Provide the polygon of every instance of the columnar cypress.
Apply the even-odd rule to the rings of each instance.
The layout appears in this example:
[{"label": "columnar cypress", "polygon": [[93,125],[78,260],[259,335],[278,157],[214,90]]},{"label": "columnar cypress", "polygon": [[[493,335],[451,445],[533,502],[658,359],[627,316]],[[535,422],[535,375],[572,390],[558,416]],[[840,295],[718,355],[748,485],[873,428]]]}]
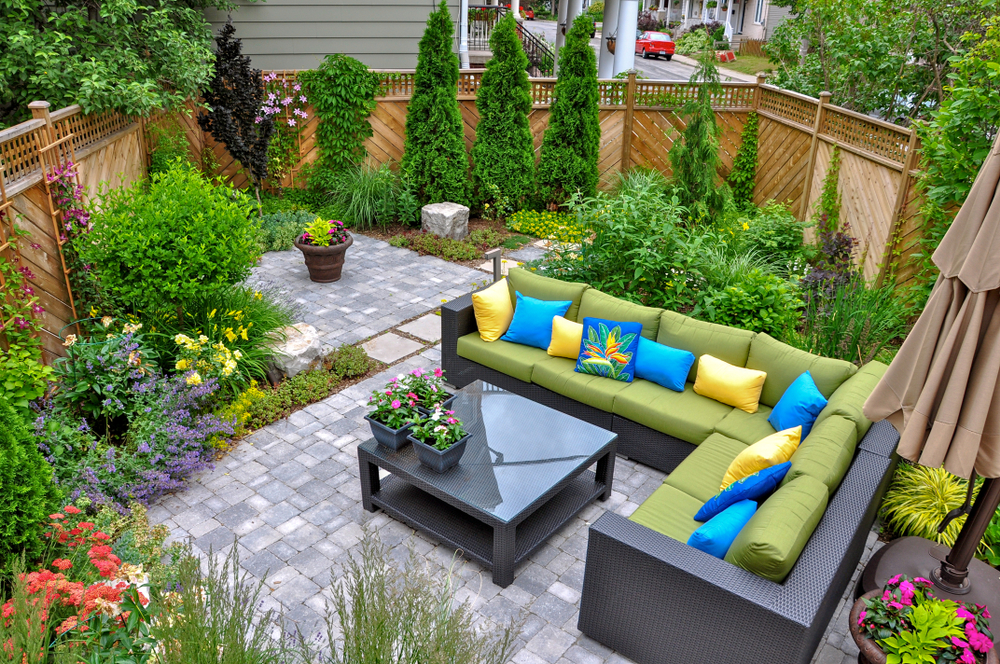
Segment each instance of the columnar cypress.
[{"label": "columnar cypress", "polygon": [[458,57],[452,52],[454,29],[446,0],[442,0],[438,9],[430,15],[425,32],[420,42],[414,89],[408,108],[404,153],[401,163],[402,170],[408,174],[422,204],[447,201],[468,205],[468,159],[464,144],[463,123],[457,98],[457,85],[459,73]]},{"label": "columnar cypress", "polygon": [[[492,57],[486,65],[476,102],[480,116],[472,156],[474,164],[473,177],[477,204],[492,202],[496,196],[504,197],[516,207],[534,192],[534,147],[527,116],[532,107],[531,90],[527,73],[528,61],[517,33],[517,24],[512,14],[508,14],[495,26],[490,42]],[[496,189],[488,188],[487,185],[495,185]]]},{"label": "columnar cypress", "polygon": [[595,195],[599,177],[597,167],[601,133],[599,119],[596,57],[589,43],[594,24],[586,14],[581,14],[574,21],[559,56],[559,70],[548,128],[545,133],[537,176],[540,200],[547,204],[564,202],[569,196],[578,191],[587,196]]}]

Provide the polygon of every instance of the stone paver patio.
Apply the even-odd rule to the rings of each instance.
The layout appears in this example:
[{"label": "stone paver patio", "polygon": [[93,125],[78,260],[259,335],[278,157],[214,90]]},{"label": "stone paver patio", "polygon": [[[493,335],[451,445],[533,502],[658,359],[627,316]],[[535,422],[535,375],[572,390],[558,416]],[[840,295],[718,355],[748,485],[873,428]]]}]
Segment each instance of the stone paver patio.
[{"label": "stone paver patio", "polygon": [[[369,392],[400,372],[438,364],[441,356],[427,316],[401,329],[424,342],[423,350],[369,380],[350,387],[246,437],[215,468],[192,481],[189,490],[168,497],[150,509],[150,520],[168,525],[173,538],[189,538],[197,552],[227,552],[235,540],[242,567],[256,578],[268,578],[264,608],[275,608],[307,634],[316,632],[326,611],[331,585],[342,576],[344,564],[360,541],[364,524],[374,527],[394,558],[403,563],[413,548],[432,568],[450,568],[455,551],[383,514],[363,511],[356,447],[371,434],[364,417]],[[628,516],[661,484],[665,474],[619,457],[611,499],[587,507],[518,568],[514,583],[504,590],[493,584],[489,570],[465,560],[454,566],[457,600],[470,602],[481,620],[502,622],[515,615],[525,618],[512,661],[516,664],[598,664],[630,661],[576,630],[589,527],[607,508]],[[357,235],[341,283],[316,285],[308,280],[298,251],[267,254],[254,275],[269,281],[305,306],[304,320],[317,327],[330,346],[370,337],[466,292],[483,274]],[[856,661],[857,650],[846,633],[850,601],[845,597],[817,651],[815,664],[845,664]],[[869,537],[862,561],[867,560],[876,544],[874,532]]]}]

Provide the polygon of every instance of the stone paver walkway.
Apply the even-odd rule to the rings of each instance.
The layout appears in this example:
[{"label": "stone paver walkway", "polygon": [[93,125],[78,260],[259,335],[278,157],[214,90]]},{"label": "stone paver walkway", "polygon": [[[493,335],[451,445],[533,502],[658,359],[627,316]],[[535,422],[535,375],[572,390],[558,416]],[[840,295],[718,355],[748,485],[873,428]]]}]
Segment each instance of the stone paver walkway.
[{"label": "stone paver walkway", "polygon": [[[331,586],[343,573],[344,565],[359,544],[363,525],[374,527],[396,561],[405,561],[411,547],[432,567],[443,570],[451,566],[455,551],[381,513],[373,515],[363,511],[356,447],[371,434],[364,417],[369,393],[400,372],[436,365],[440,359],[440,346],[430,346],[374,377],[308,407],[245,438],[213,470],[194,479],[189,490],[168,497],[150,509],[150,520],[168,525],[172,537],[190,539],[197,552],[226,552],[236,542],[242,567],[256,578],[267,578],[268,593],[262,606],[280,611],[306,633],[315,633],[329,604]],[[517,569],[515,582],[504,590],[492,583],[490,573],[475,562],[463,561],[454,568],[457,599],[470,602],[481,620],[503,622],[514,615],[526,619],[517,641],[513,664],[617,664],[629,661],[576,630],[589,527],[607,508],[628,516],[662,483],[665,474],[625,459],[617,459],[612,498],[586,508]],[[368,337],[438,305],[441,297],[454,297],[466,292],[479,273],[356,235],[342,282],[325,285],[309,283],[298,252],[268,254],[254,275],[270,280],[308,306],[306,321],[320,329],[331,346]],[[856,660],[857,650],[846,633],[850,600],[846,595],[817,651],[814,664],[845,664]],[[421,325],[402,330],[426,340],[427,320]],[[876,542],[872,532],[862,560],[868,559]]]}]

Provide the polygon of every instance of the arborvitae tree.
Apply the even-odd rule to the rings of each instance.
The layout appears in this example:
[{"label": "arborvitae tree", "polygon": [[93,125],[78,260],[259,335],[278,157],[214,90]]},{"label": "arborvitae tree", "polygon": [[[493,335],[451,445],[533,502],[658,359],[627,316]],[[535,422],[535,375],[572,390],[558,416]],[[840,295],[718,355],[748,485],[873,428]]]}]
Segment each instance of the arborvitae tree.
[{"label": "arborvitae tree", "polygon": [[698,55],[699,66],[690,79],[691,85],[698,85],[697,97],[682,106],[681,115],[686,124],[681,140],[675,141],[669,152],[675,182],[679,187],[678,195],[682,204],[689,209],[692,219],[696,220],[722,212],[729,187],[721,187],[717,181],[721,160],[719,154],[719,139],[720,131],[712,105],[713,95],[721,94],[722,88],[713,50],[707,50]]},{"label": "arborvitae tree", "polygon": [[757,113],[750,112],[741,134],[741,143],[734,161],[733,168],[727,180],[733,194],[734,201],[738,207],[745,208],[753,205],[753,194],[758,163],[758,133],[759,121]]},{"label": "arborvitae tree", "polygon": [[275,127],[270,115],[262,112],[265,93],[260,69],[252,69],[250,58],[241,54],[241,40],[233,37],[235,31],[230,18],[216,39],[217,49],[214,76],[203,96],[210,112],[198,115],[198,125],[225,145],[232,157],[239,161],[246,170],[259,198],[259,187],[267,176],[268,146]]},{"label": "arborvitae tree", "polygon": [[9,569],[13,559],[23,551],[29,551],[37,544],[42,525],[55,506],[58,495],[52,480],[52,469],[43,457],[33,437],[26,428],[20,417],[2,396],[0,396],[0,568]]},{"label": "arborvitae tree", "polygon": [[452,50],[454,29],[446,0],[442,0],[438,9],[430,15],[425,32],[420,42],[413,94],[409,103],[406,124],[406,138],[401,166],[415,188],[421,204],[448,201],[468,205],[468,159],[464,144],[463,123],[457,97],[459,62]]},{"label": "arborvitae tree", "polygon": [[504,197],[512,205],[516,206],[534,193],[534,152],[533,139],[527,117],[532,105],[527,69],[529,63],[517,34],[517,24],[512,14],[508,14],[495,26],[490,42],[492,57],[487,64],[477,96],[476,102],[480,116],[476,131],[476,141],[472,150],[474,166],[473,177],[477,205],[492,202],[497,197]]},{"label": "arborvitae tree", "polygon": [[598,162],[601,133],[599,119],[599,97],[597,79],[596,55],[590,45],[593,23],[587,14],[581,14],[574,21],[559,56],[559,69],[549,123],[544,135],[541,157],[537,176],[540,200],[546,204],[561,203],[578,190],[586,197],[595,195],[599,177]]}]

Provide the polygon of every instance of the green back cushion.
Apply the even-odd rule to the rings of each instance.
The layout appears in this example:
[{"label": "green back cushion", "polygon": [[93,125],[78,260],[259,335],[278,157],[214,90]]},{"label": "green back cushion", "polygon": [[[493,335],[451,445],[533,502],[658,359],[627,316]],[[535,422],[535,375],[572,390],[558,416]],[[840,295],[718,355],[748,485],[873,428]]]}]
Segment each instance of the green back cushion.
[{"label": "green back cushion", "polygon": [[[656,341],[671,347],[691,352],[699,359],[705,353],[736,366],[745,367],[754,333],[749,331],[696,320],[673,311],[662,311]],[[688,380],[694,383],[698,365],[696,360],[689,373]]]},{"label": "green back cushion", "polygon": [[713,433],[679,464],[663,482],[680,490],[704,503],[720,492],[720,486],[732,461],[747,448],[746,444],[718,433]]},{"label": "green back cushion", "polygon": [[582,322],[585,317],[600,318],[613,321],[624,322],[637,322],[643,325],[642,336],[655,341],[659,324],[661,309],[643,306],[619,299],[595,289],[590,288],[584,292],[580,306],[578,322]]},{"label": "green back cushion", "polygon": [[888,368],[885,364],[871,361],[841,385],[829,400],[828,404],[818,416],[815,426],[829,417],[840,414],[855,423],[859,441],[866,434],[872,422],[863,415],[864,403]]},{"label": "green back cushion", "polygon": [[522,268],[511,268],[507,280],[512,306],[516,307],[516,292],[520,292],[524,295],[538,299],[552,301],[571,301],[572,303],[565,316],[569,320],[576,321],[582,296],[589,287],[587,284],[562,281],[543,276]]},{"label": "green back cushion", "polygon": [[858,440],[857,428],[854,422],[840,415],[833,415],[815,426],[790,459],[792,464],[791,468],[783,480],[783,484],[787,484],[801,476],[809,476],[823,483],[831,494],[837,489],[853,458]]},{"label": "green back cushion", "polygon": [[721,421],[715,425],[715,432],[740,441],[747,445],[751,445],[776,432],[775,428],[768,422],[768,418],[771,414],[772,409],[765,405],[759,405],[757,412],[752,414],[747,413],[741,409],[735,408]]},{"label": "green back cushion", "polygon": [[773,407],[778,401],[792,382],[804,372],[809,371],[819,390],[827,399],[850,377],[857,372],[857,367],[852,363],[842,360],[826,358],[800,350],[776,340],[765,333],[760,333],[754,338],[750,346],[746,367],[767,372],[767,377],[762,392],[760,402]]},{"label": "green back cushion", "polygon": [[533,369],[536,364],[551,359],[545,350],[502,340],[487,342],[481,338],[477,331],[458,338],[457,355],[496,370],[524,382],[531,382]]},{"label": "green back cushion", "polygon": [[761,505],[755,514],[738,535],[725,557],[726,561],[769,580],[779,583],[784,581],[820,520],[826,508],[828,500],[827,486],[818,480],[808,476],[801,476],[781,487]]}]

